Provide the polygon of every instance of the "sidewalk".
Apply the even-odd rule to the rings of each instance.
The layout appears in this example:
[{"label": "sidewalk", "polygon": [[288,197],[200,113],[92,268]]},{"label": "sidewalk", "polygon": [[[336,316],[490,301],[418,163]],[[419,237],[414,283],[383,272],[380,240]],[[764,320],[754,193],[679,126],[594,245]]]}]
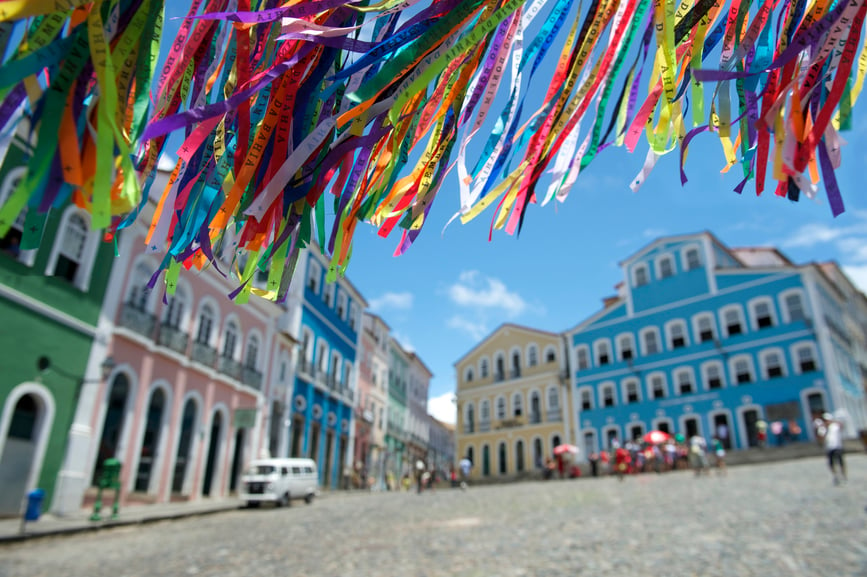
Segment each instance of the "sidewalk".
[{"label": "sidewalk", "polygon": [[103,530],[115,527],[149,523],[170,519],[206,515],[237,509],[241,506],[241,502],[234,498],[215,500],[204,499],[193,503],[186,502],[131,506],[120,510],[118,519],[111,520],[111,505],[102,508],[103,521],[90,521],[91,510],[83,509],[77,512],[61,517],[50,514],[43,514],[38,521],[27,523],[22,534],[21,530],[21,518],[0,519],[0,546],[6,543],[18,542],[36,538]]}]

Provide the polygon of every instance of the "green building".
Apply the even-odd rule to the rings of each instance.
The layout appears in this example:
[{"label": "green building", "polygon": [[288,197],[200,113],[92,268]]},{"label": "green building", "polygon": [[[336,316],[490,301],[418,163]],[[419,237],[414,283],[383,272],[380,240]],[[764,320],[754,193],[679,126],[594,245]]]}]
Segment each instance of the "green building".
[{"label": "green building", "polygon": [[[18,515],[25,495],[37,486],[45,491],[44,512],[54,507],[63,483],[64,459],[69,459],[70,434],[81,390],[97,384],[100,378],[100,367],[105,361],[104,344],[95,346],[98,322],[113,260],[113,245],[101,241],[101,232],[89,230],[90,217],[86,212],[67,202],[62,208],[51,210],[43,220],[33,211],[20,215],[0,240],[0,419],[0,516]],[[24,138],[26,121],[21,121],[18,133],[5,151],[0,150],[0,206],[4,205],[24,177],[30,148]],[[41,371],[36,367],[43,356],[51,364],[48,370]]]},{"label": "green building", "polygon": [[408,439],[407,422],[407,387],[409,379],[409,370],[410,356],[393,338],[389,337],[388,415],[385,441],[387,462],[384,469],[390,472],[398,482],[404,472],[410,471],[410,464],[408,460],[407,443]]}]

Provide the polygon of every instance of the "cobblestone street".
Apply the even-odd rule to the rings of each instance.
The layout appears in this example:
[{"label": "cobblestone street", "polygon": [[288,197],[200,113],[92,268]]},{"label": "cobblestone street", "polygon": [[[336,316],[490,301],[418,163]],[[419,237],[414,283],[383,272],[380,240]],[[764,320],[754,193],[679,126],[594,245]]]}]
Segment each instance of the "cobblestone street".
[{"label": "cobblestone street", "polygon": [[577,576],[757,576],[862,577],[867,575],[867,457],[848,455],[849,484],[834,488],[824,460],[814,458],[783,463],[732,468],[726,477],[693,478],[691,472],[631,477],[620,483],[612,478],[473,487],[466,492],[447,489],[425,494],[329,494],[310,506],[298,502],[288,509],[239,510],[215,515],[9,545],[0,548],[0,577],[70,576],[74,577],[184,575],[239,577],[296,576]]}]

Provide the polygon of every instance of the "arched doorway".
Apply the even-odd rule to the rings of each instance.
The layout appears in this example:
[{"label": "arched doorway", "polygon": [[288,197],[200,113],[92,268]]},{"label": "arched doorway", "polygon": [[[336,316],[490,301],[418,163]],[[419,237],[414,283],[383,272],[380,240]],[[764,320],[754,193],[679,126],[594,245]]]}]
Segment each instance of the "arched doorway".
[{"label": "arched doorway", "polygon": [[516,443],[516,460],[515,460],[517,472],[522,472],[525,470],[524,455],[524,445],[523,440],[519,439]]},{"label": "arched doorway", "polygon": [[543,445],[541,438],[536,438],[533,442],[533,454],[534,464],[538,469],[543,467],[544,456]]},{"label": "arched doorway", "polygon": [[482,450],[482,474],[486,477],[490,475],[490,449],[488,445],[485,445]]},{"label": "arched doorway", "polygon": [[507,472],[507,452],[506,445],[504,442],[500,442],[498,449],[498,456],[499,474],[504,476]]},{"label": "arched doorway", "polygon": [[160,387],[153,391],[146,416],[145,429],[140,451],[139,461],[134,488],[135,492],[149,492],[153,471],[158,455],[164,409],[166,404],[166,395]]},{"label": "arched doorway", "polygon": [[17,400],[10,421],[2,457],[0,457],[0,487],[4,487],[0,494],[0,516],[18,515],[22,501],[29,488],[28,484],[36,456],[37,446],[42,426],[41,422],[44,412],[38,398],[32,394],[25,394]]},{"label": "arched doorway", "polygon": [[110,388],[104,421],[91,483],[93,486],[97,485],[101,476],[104,460],[117,457],[117,450],[125,424],[126,409],[130,386],[128,377],[123,373],[118,373],[113,380]]},{"label": "arched doorway", "polygon": [[223,418],[221,412],[215,412],[212,419],[209,447],[202,490],[202,496],[210,496],[217,465],[218,457],[218,451],[222,434],[222,424]]},{"label": "arched doorway", "polygon": [[231,470],[229,491],[232,493],[236,491],[239,478],[241,473],[244,457],[245,429],[241,428],[236,429],[235,441],[235,445]]},{"label": "arched doorway", "polygon": [[468,447],[466,453],[466,457],[470,462],[473,466],[475,466],[474,453],[473,447]]},{"label": "arched doorway", "polygon": [[552,438],[552,450],[561,444],[561,439],[559,435],[554,435]]},{"label": "arched doorway", "polygon": [[531,423],[541,423],[541,417],[540,396],[538,392],[534,391],[531,396],[530,419]]},{"label": "arched doorway", "polygon": [[197,402],[191,398],[186,401],[182,415],[180,435],[177,450],[173,474],[172,487],[172,492],[180,494],[184,492],[184,484],[189,466],[192,443],[195,431],[195,426],[197,411]]}]

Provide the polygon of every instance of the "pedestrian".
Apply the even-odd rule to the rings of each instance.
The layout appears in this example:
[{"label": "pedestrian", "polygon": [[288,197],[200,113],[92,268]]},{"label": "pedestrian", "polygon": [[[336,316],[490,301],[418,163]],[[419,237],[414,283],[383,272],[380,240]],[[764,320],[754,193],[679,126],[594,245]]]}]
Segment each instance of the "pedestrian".
[{"label": "pedestrian", "polygon": [[[834,486],[839,485],[846,482],[847,478],[843,453],[842,432],[842,424],[829,413],[822,414],[823,424],[819,429],[819,434],[823,441],[828,458],[828,463],[832,473]],[[838,476],[837,465],[840,471]]]},{"label": "pedestrian", "polygon": [[588,458],[591,470],[591,475],[594,477],[598,477],[598,472],[599,456],[596,452],[592,452]]},{"label": "pedestrian", "polygon": [[689,460],[695,473],[696,477],[700,476],[702,472],[709,473],[708,462],[706,453],[707,447],[707,442],[702,436],[696,433],[689,440]]},{"label": "pedestrian", "polygon": [[783,446],[784,440],[784,425],[782,421],[777,420],[771,423],[770,427],[771,433],[775,436],[777,445],[779,447]]},{"label": "pedestrian", "polygon": [[468,457],[464,457],[459,463],[461,474],[461,483],[460,485],[462,490],[466,490],[468,486],[468,482],[470,477],[471,470],[473,466],[472,461]]},{"label": "pedestrian", "polygon": [[719,437],[714,437],[712,441],[718,475],[722,476],[726,475],[726,470],[725,457],[726,453],[724,445],[722,441]]},{"label": "pedestrian", "polygon": [[716,432],[716,436],[722,444],[724,448],[728,448],[728,428],[726,422],[721,422],[717,425]]},{"label": "pedestrian", "polygon": [[767,422],[763,420],[756,421],[756,438],[758,447],[762,449],[766,448],[767,438]]},{"label": "pedestrian", "polygon": [[420,459],[418,459],[415,464],[416,474],[416,478],[417,494],[421,494],[423,490],[424,484],[424,476],[426,469],[424,462]]},{"label": "pedestrian", "polygon": [[631,455],[628,449],[619,446],[615,451],[615,468],[618,479],[622,482],[625,474],[629,473],[630,464],[632,461]]}]

